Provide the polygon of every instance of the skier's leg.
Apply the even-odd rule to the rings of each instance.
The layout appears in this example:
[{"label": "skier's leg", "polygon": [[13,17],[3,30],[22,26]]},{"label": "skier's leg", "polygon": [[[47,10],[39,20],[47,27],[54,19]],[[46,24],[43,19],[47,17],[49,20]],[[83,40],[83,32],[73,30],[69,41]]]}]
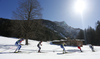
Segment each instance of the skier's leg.
[{"label": "skier's leg", "polygon": [[95,52],[93,48],[92,51],[93,52]]},{"label": "skier's leg", "polygon": [[18,48],[18,44],[15,44],[17,47],[15,51],[13,52],[17,52]]},{"label": "skier's leg", "polygon": [[39,45],[39,51],[37,52],[40,52],[41,48]]},{"label": "skier's leg", "polygon": [[65,53],[65,48],[63,46],[63,53]]},{"label": "skier's leg", "polygon": [[18,46],[15,51],[13,52],[17,52],[18,48]]},{"label": "skier's leg", "polygon": [[79,50],[82,52],[83,52],[81,49]]},{"label": "skier's leg", "polygon": [[21,45],[18,46],[18,52],[21,48]]},{"label": "skier's leg", "polygon": [[42,47],[38,46],[39,50],[37,51],[40,52],[41,48]]}]

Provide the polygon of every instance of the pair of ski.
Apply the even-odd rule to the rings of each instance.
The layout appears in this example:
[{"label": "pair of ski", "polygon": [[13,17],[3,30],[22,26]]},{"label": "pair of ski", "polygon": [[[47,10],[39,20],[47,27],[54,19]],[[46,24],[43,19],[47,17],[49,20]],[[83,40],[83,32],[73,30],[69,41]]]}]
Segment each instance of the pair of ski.
[{"label": "pair of ski", "polygon": [[72,52],[67,52],[63,53],[57,53],[58,55],[65,54],[74,53]]},{"label": "pair of ski", "polygon": [[[17,52],[12,52],[15,53],[32,53],[34,52],[30,52],[21,51]],[[36,52],[39,53],[47,53],[45,52]]]},{"label": "pair of ski", "polygon": [[18,51],[16,52],[10,52],[13,53],[29,53],[27,54],[32,53],[32,52],[27,51],[29,52],[23,51]]},{"label": "pair of ski", "polygon": [[[60,53],[56,53],[59,55],[64,54],[75,53],[73,52],[67,52],[63,53],[64,52]],[[81,49],[80,52],[83,52]]]}]

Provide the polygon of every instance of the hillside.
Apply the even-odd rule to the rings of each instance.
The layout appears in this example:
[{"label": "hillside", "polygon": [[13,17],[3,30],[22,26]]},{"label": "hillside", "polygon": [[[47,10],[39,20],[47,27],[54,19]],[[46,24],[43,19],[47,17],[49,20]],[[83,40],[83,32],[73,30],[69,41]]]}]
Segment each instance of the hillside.
[{"label": "hillside", "polygon": [[[66,31],[62,33],[66,36],[67,36],[67,35],[71,38],[76,38],[81,29],[77,28],[74,28],[66,24],[66,22],[62,21],[63,22],[59,22],[55,21],[56,25],[61,27],[65,30],[59,30],[62,31]],[[67,32],[67,33],[66,34],[66,32]],[[68,35],[68,34],[69,34],[70,35]]]},{"label": "hillside", "polygon": [[42,19],[36,20],[38,19],[28,21],[26,20],[12,20],[0,18],[0,24],[1,22],[0,27],[0,35],[10,37],[20,37],[29,38],[35,40],[41,40],[48,41],[55,40],[67,37],[73,38],[77,38],[76,37],[78,34],[80,30],[81,29],[76,29],[69,26],[65,23],[63,22],[55,22],[47,20]]},{"label": "hillside", "polygon": [[34,59],[32,58],[37,59],[48,59],[46,58],[51,59],[67,59],[65,58],[70,59],[99,59],[100,55],[100,46],[94,46],[94,48],[96,52],[92,52],[88,45],[84,45],[82,48],[83,52],[80,52],[78,48],[76,47],[69,46],[65,46],[66,51],[70,53],[64,54],[59,54],[62,53],[62,50],[59,45],[51,45],[50,42],[43,42],[41,48],[42,48],[41,51],[45,53],[37,53],[38,49],[37,47],[38,41],[33,40],[29,40],[30,45],[26,46],[28,45],[24,45],[25,41],[22,42],[23,46],[22,44],[22,47],[20,51],[24,52],[22,53],[13,53],[14,50],[15,52],[16,46],[14,45],[15,43],[18,39],[17,38],[13,38],[5,37],[0,36],[0,59]]}]

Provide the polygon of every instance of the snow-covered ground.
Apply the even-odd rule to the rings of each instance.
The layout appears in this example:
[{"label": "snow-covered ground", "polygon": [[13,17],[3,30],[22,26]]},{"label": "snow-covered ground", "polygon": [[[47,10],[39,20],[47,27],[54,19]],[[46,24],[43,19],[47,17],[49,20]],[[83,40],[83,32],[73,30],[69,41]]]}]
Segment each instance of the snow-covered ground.
[{"label": "snow-covered ground", "polygon": [[[70,52],[65,54],[59,54],[62,53],[62,48],[61,50],[60,46],[56,45],[51,45],[50,42],[44,42],[43,41],[42,46],[41,49],[42,47],[41,51],[45,53],[37,53],[38,48],[37,47],[38,41],[33,40],[29,40],[29,44],[30,43],[27,47],[27,45],[22,45],[21,51],[23,52],[21,53],[12,53],[15,51],[16,47],[14,44],[15,44],[15,42],[19,39],[15,38],[11,38],[5,37],[0,36],[0,59],[100,59],[100,46],[94,46],[96,52],[92,52],[88,45],[84,45],[82,48],[82,50],[85,52],[80,52],[78,48],[77,47],[67,46],[65,47],[67,52]],[[21,43],[23,44],[26,42],[24,41]]]}]

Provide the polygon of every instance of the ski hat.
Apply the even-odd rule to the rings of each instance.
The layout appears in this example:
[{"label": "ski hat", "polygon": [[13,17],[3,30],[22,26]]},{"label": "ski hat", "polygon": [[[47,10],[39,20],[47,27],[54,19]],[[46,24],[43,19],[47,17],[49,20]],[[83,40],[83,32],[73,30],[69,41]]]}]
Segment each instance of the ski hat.
[{"label": "ski hat", "polygon": [[24,40],[24,38],[19,38],[20,40]]},{"label": "ski hat", "polygon": [[41,40],[40,42],[42,42]]},{"label": "ski hat", "polygon": [[39,42],[42,43],[42,41]]}]

